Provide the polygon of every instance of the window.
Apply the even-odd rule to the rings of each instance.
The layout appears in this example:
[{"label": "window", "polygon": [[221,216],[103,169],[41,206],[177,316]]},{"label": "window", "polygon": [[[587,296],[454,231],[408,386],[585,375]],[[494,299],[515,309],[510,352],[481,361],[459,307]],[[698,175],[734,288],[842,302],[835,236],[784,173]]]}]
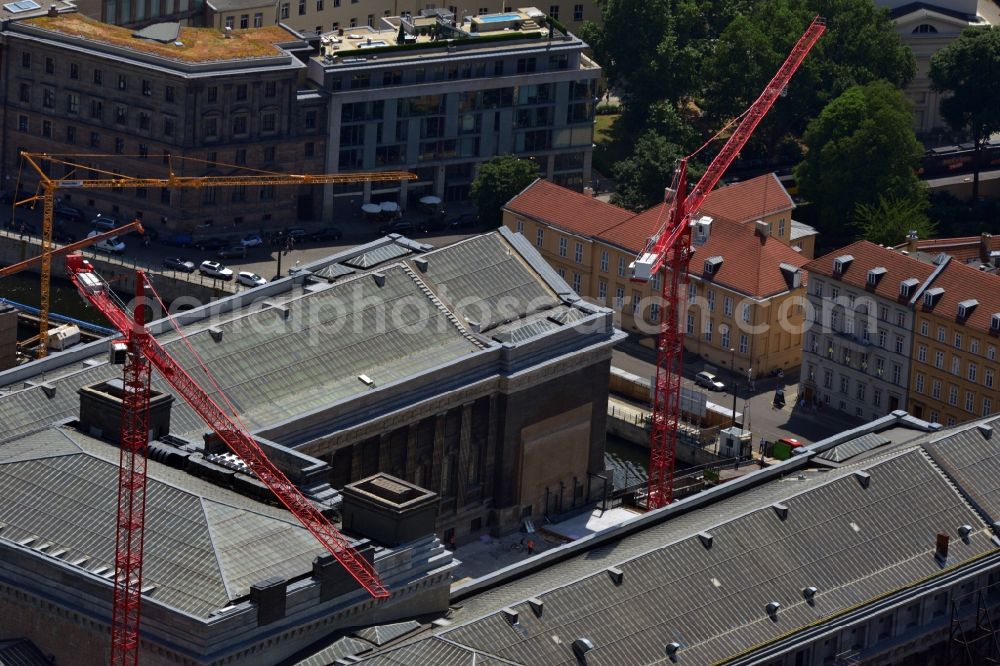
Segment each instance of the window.
[{"label": "window", "polygon": [[983,399],[982,416],[989,416],[992,414],[991,407],[991,398],[984,397]]},{"label": "window", "polygon": [[733,298],[728,295],[724,297],[724,314],[730,317],[733,313]]},{"label": "window", "polygon": [[607,273],[609,266],[609,255],[607,250],[602,250],[600,260],[600,271]]},{"label": "window", "polygon": [[123,74],[118,74],[118,81],[117,86],[118,90],[123,91],[127,89],[127,77]]},{"label": "window", "polygon": [[962,337],[961,333],[956,332],[954,335],[954,347],[960,349],[962,348]]},{"label": "window", "polygon": [[148,159],[148,144],[139,144],[138,149],[139,155],[141,159]]},{"label": "window", "polygon": [[214,118],[208,118],[203,121],[203,133],[206,138],[218,138],[218,119]]},{"label": "window", "polygon": [[276,151],[274,146],[266,146],[263,150],[263,162],[274,162],[275,158]]},{"label": "window", "polygon": [[139,116],[139,129],[144,130],[149,130],[151,126],[151,116],[148,112],[144,111],[140,111]]},{"label": "window", "polygon": [[305,113],[304,120],[304,124],[306,129],[315,129],[317,125],[317,114],[315,110],[310,110]]},{"label": "window", "polygon": [[891,382],[896,385],[899,385],[901,382],[901,365],[893,363],[892,366]]},{"label": "window", "polygon": [[872,400],[875,407],[880,407],[881,403],[881,390],[877,389],[873,389],[873,396]]},{"label": "window", "polygon": [[543,229],[539,227],[536,231],[536,247],[542,247],[543,243],[544,234]]},{"label": "window", "polygon": [[686,319],[686,335],[693,335],[695,331],[695,318],[692,313],[688,313]]},{"label": "window", "polygon": [[517,73],[531,73],[536,71],[536,58],[532,57],[525,58],[519,58],[517,61],[517,65],[516,69]]},{"label": "window", "polygon": [[234,158],[234,163],[237,165],[245,165],[247,162],[247,152],[245,148],[241,148],[236,150]]},{"label": "window", "polygon": [[939,32],[934,25],[924,23],[917,26],[912,30],[912,34],[933,34]]},{"label": "window", "polygon": [[917,373],[915,380],[915,391],[919,394],[923,394],[924,390],[925,380],[925,376],[921,373]]},{"label": "window", "polygon": [[228,30],[232,30],[234,27],[234,17],[232,16],[226,16],[225,19],[225,28]]},{"label": "window", "polygon": [[298,0],[298,15],[305,15],[306,11],[306,0]]},{"label": "window", "polygon": [[349,28],[353,28],[357,27],[357,18],[353,17],[349,19]]},{"label": "window", "polygon": [[929,414],[929,423],[939,423],[939,419],[940,417],[939,413],[935,410],[931,410]]},{"label": "window", "polygon": [[22,52],[21,64],[22,68],[30,69],[31,65],[31,56],[30,52],[24,51],[26,52]]},{"label": "window", "polygon": [[974,412],[974,400],[975,396],[973,392],[969,391],[965,391],[965,410],[969,412]]},{"label": "window", "polygon": [[262,117],[262,131],[267,132],[274,132],[276,129],[276,115],[273,113],[265,113]]},{"label": "window", "polygon": [[728,350],[730,347],[731,338],[729,326],[722,325],[720,328],[721,339],[720,343],[723,348]]},{"label": "window", "polygon": [[969,344],[969,351],[973,354],[979,354],[979,339],[971,338]]},{"label": "window", "polygon": [[127,119],[128,115],[127,108],[123,105],[116,105],[115,110],[115,120],[116,124],[127,125]]},{"label": "window", "polygon": [[625,258],[623,257],[619,257],[618,268],[618,275],[622,277],[626,275],[625,271],[626,267]]},{"label": "window", "polygon": [[212,86],[206,89],[206,95],[207,103],[216,103],[218,99],[218,87]]},{"label": "window", "polygon": [[264,85],[264,96],[268,98],[276,97],[276,90],[277,86],[275,81],[267,81]]},{"label": "window", "polygon": [[857,400],[865,400],[866,386],[865,382],[860,381],[856,381],[856,389],[855,396]]},{"label": "window", "polygon": [[583,244],[580,242],[576,242],[574,249],[574,259],[576,263],[580,264],[583,260]]},{"label": "window", "polygon": [[124,139],[120,138],[115,138],[115,153],[119,154],[123,154],[125,151],[125,144]]},{"label": "window", "polygon": [[748,354],[748,335],[744,334],[741,334],[739,340],[738,351],[742,354]]},{"label": "window", "polygon": [[924,321],[921,321],[920,330],[921,335],[926,336],[928,335],[928,323],[925,319]]},{"label": "window", "polygon": [[885,364],[884,359],[878,358],[876,360],[876,375],[881,378],[884,374],[884,366]]},{"label": "window", "polygon": [[927,347],[924,345],[920,345],[918,348],[918,360],[925,363],[927,360]]},{"label": "window", "polygon": [[52,124],[50,120],[44,119],[42,122],[42,137],[47,138],[52,138]]},{"label": "window", "polygon": [[523,220],[517,218],[516,223],[516,232],[523,235],[524,229],[524,224]]},{"label": "window", "polygon": [[555,20],[559,20],[559,5],[550,5],[549,10],[549,16]]},{"label": "window", "polygon": [[937,330],[937,340],[940,342],[945,342],[946,336],[946,332],[944,327],[939,326]]},{"label": "window", "polygon": [[987,368],[984,372],[984,385],[988,388],[993,388],[994,384],[994,375],[992,369]]},{"label": "window", "polygon": [[849,394],[849,377],[842,375],[840,375],[840,392],[844,394]]},{"label": "window", "polygon": [[660,273],[655,273],[657,274],[652,275],[650,279],[650,283],[652,291],[656,293],[660,293]]},{"label": "window", "polygon": [[640,311],[641,294],[637,291],[633,291],[631,308],[634,315],[639,315]]},{"label": "window", "polygon": [[232,130],[234,135],[245,135],[247,132],[247,116],[235,116],[233,119]]},{"label": "window", "polygon": [[254,14],[253,25],[254,28],[259,28],[263,27],[263,15],[260,11]]},{"label": "window", "polygon": [[603,280],[598,282],[598,296],[602,304],[607,297],[607,282]]},{"label": "window", "polygon": [[248,94],[248,86],[245,84],[238,84],[236,87],[236,101],[246,101]]},{"label": "window", "polygon": [[906,327],[906,314],[903,312],[896,312],[896,325],[900,327]]},{"label": "window", "polygon": [[715,294],[714,290],[707,290],[707,300],[710,312],[714,312],[715,308]]},{"label": "window", "polygon": [[316,0],[316,12],[320,12],[324,10],[324,0]]},{"label": "window", "polygon": [[888,321],[889,316],[889,312],[888,307],[884,306],[879,306],[879,319],[884,321]]},{"label": "window", "polygon": [[55,92],[51,89],[45,88],[47,89],[43,89],[43,107],[49,109],[54,108],[55,102]]},{"label": "window", "polygon": [[688,302],[693,304],[696,300],[697,296],[697,285],[693,282],[688,282]]},{"label": "window", "polygon": [[566,257],[567,253],[567,249],[568,243],[567,239],[564,237],[559,238],[559,257]]},{"label": "window", "polygon": [[992,360],[996,360],[996,348],[992,345],[988,345],[986,355],[987,359]]},{"label": "window", "polygon": [[170,137],[174,136],[175,128],[175,122],[173,118],[164,118],[163,125],[163,134]]},{"label": "window", "polygon": [[656,322],[659,320],[660,312],[660,305],[657,303],[652,303],[650,306],[650,322]]},{"label": "window", "polygon": [[367,25],[370,27],[374,27],[374,15],[370,13],[367,17]]},{"label": "window", "polygon": [[949,404],[953,406],[957,406],[958,400],[958,387],[952,384],[949,388],[949,395],[948,400]]},{"label": "window", "polygon": [[898,354],[903,354],[904,337],[897,335],[895,337],[895,352]]},{"label": "window", "polygon": [[879,329],[878,332],[878,347],[885,349],[887,341],[887,335],[885,330]]},{"label": "window", "polygon": [[584,8],[583,4],[574,4],[574,22],[580,22],[584,20]]},{"label": "window", "polygon": [[824,387],[832,390],[833,384],[833,375],[832,371],[828,370],[824,370]]},{"label": "window", "polygon": [[148,97],[152,96],[152,85],[151,81],[143,79],[141,85],[142,95]]},{"label": "window", "polygon": [[73,126],[66,126],[66,143],[71,144],[75,144],[76,140],[76,128]]},{"label": "window", "polygon": [[45,57],[45,74],[54,74],[55,70],[54,59],[50,57]]},{"label": "window", "polygon": [[31,97],[31,86],[27,83],[20,83],[19,90],[19,101],[25,103],[30,103]]},{"label": "window", "polygon": [[970,362],[967,369],[967,376],[969,381],[973,382],[977,382],[977,373],[978,369],[976,363],[972,363]]},{"label": "window", "polygon": [[953,356],[951,360],[951,373],[954,375],[960,375],[960,364],[961,362],[959,357]]},{"label": "window", "polygon": [[751,322],[751,304],[743,304],[742,309],[742,320],[747,323]]},{"label": "window", "polygon": [[290,5],[287,1],[280,4],[280,15],[281,19],[288,19],[290,15]]},{"label": "window", "polygon": [[619,310],[623,307],[624,301],[624,288],[620,287],[616,287],[616,293],[614,307]]},{"label": "window", "polygon": [[164,98],[166,102],[171,103],[175,101],[175,90],[173,86],[166,86],[164,89]]},{"label": "window", "polygon": [[101,101],[97,100],[92,100],[91,105],[90,116],[94,119],[101,120],[103,115],[103,105]]},{"label": "window", "polygon": [[97,132],[90,132],[90,146],[94,148],[100,148],[100,134]]},{"label": "window", "polygon": [[705,327],[703,331],[703,337],[705,341],[710,342],[712,341],[713,333],[713,323],[710,318],[706,323]]},{"label": "window", "polygon": [[934,361],[935,368],[942,369],[944,365],[944,353],[940,351],[936,351],[935,354],[935,363]]},{"label": "window", "polygon": [[240,29],[245,30],[249,28],[249,14],[242,14],[240,18]]}]

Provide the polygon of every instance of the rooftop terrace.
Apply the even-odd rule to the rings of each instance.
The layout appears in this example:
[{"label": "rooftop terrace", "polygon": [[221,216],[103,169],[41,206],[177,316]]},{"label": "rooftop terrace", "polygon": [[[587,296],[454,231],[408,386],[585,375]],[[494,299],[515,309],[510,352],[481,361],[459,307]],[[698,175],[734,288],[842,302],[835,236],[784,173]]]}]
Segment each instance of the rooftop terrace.
[{"label": "rooftop terrace", "polygon": [[136,37],[130,29],[100,22],[77,13],[68,13],[54,16],[43,16],[24,20],[26,25],[104,44],[185,62],[200,63],[280,56],[284,52],[276,45],[291,41],[295,38],[284,28],[272,26],[250,30],[233,30],[229,39],[222,32],[213,29],[181,27],[178,41],[167,43]]}]

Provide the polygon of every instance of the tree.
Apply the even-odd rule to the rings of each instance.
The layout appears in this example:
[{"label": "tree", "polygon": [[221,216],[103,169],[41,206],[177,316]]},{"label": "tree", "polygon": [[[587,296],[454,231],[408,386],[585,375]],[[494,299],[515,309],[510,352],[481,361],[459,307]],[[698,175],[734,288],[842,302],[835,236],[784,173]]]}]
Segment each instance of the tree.
[{"label": "tree", "polygon": [[970,131],[975,148],[973,187],[973,201],[978,201],[981,152],[990,135],[1000,130],[1000,29],[987,26],[967,29],[959,38],[935,54],[931,59],[930,76],[933,91],[951,93],[940,101],[940,109],[942,116],[951,128],[960,132]]},{"label": "tree", "polygon": [[930,221],[926,213],[929,205],[927,199],[911,198],[907,199],[892,195],[888,196],[880,195],[876,203],[859,203],[856,207],[854,216],[856,224],[861,228],[864,239],[880,245],[894,246],[903,242],[909,233],[916,232],[918,238],[933,238],[936,232],[936,224]]},{"label": "tree", "polygon": [[804,136],[807,152],[804,160],[794,169],[801,195],[817,206],[821,231],[836,233],[837,228],[854,222],[854,213],[858,204],[875,204],[881,196],[916,202],[926,200],[926,193],[915,172],[915,167],[923,149],[914,134],[909,104],[901,92],[888,82],[880,81],[850,88],[824,108],[819,117],[810,123]]},{"label": "tree", "polygon": [[830,102],[850,87],[884,79],[899,87],[905,86],[915,75],[915,59],[910,49],[902,43],[887,10],[875,7],[871,0],[763,0],[755,10],[738,16],[726,27],[704,69],[713,72],[705,91],[704,109],[716,126],[720,126],[749,106],[771,78],[815,15],[828,16],[827,30],[805,60],[779,101],[758,128],[748,150],[763,150],[773,157],[775,149],[788,134],[800,135],[808,122]]},{"label": "tree", "polygon": [[476,205],[479,220],[491,226],[499,226],[502,220],[502,207],[512,198],[538,178],[539,172],[537,164],[530,160],[524,160],[508,154],[495,157],[483,164],[471,186],[470,197]]},{"label": "tree", "polygon": [[610,201],[616,205],[636,211],[640,211],[663,201],[665,189],[671,182],[676,163],[684,154],[680,147],[667,141],[663,136],[653,131],[648,131],[637,140],[633,153],[630,157],[615,164],[612,170],[617,188]]}]

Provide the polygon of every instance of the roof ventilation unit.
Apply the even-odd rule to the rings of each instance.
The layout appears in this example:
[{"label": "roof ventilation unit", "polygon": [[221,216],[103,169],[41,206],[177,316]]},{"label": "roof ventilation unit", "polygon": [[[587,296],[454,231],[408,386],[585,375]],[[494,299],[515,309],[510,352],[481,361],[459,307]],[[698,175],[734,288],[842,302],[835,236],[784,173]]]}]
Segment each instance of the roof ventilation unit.
[{"label": "roof ventilation unit", "polygon": [[963,542],[968,543],[970,538],[970,536],[973,531],[973,526],[966,524],[962,524],[958,529],[958,533]]},{"label": "roof ventilation unit", "polygon": [[419,269],[421,273],[426,273],[428,269],[429,265],[427,259],[423,257],[418,258],[414,259],[415,266]]},{"label": "roof ventilation unit", "polygon": [[765,609],[768,615],[771,619],[776,621],[778,612],[781,607],[780,603],[776,601],[772,601],[767,604]]},{"label": "roof ventilation unit", "polygon": [[592,641],[587,638],[578,638],[572,642],[572,649],[578,660],[583,661],[585,658],[586,653],[594,649],[595,647]]},{"label": "roof ventilation unit", "polygon": [[980,424],[976,426],[978,430],[984,439],[988,440],[992,438],[993,429],[991,425],[985,424]]},{"label": "roof ventilation unit", "polygon": [[852,473],[862,488],[868,489],[870,484],[871,476],[867,471],[863,470],[859,470]]},{"label": "roof ventilation unit", "polygon": [[701,532],[697,535],[701,543],[706,549],[710,549],[712,547],[714,538],[712,534],[706,531],[705,532]]},{"label": "roof ventilation unit", "polygon": [[772,505],[772,507],[779,518],[779,519],[783,521],[787,519],[789,508],[788,510],[788,506],[782,503],[776,503]]},{"label": "roof ventilation unit", "polygon": [[677,660],[677,654],[681,647],[680,643],[675,641],[667,644],[665,649],[666,655],[670,660],[676,662]]},{"label": "roof ventilation unit", "polygon": [[364,374],[358,375],[358,379],[367,386],[372,387],[374,386],[374,381],[368,375]]},{"label": "roof ventilation unit", "polygon": [[543,609],[544,605],[542,600],[537,597],[528,599],[529,606],[536,617],[541,617],[543,613]]},{"label": "roof ventilation unit", "polygon": [[616,586],[623,583],[624,574],[623,570],[617,567],[610,567],[606,570],[612,580]]},{"label": "roof ventilation unit", "polygon": [[770,224],[761,220],[756,220],[754,224],[754,229],[756,234],[763,238],[770,236],[771,228]]},{"label": "roof ventilation unit", "polygon": [[208,332],[211,338],[217,343],[222,341],[223,337],[223,329],[213,326],[208,329]]},{"label": "roof ventilation unit", "polygon": [[385,273],[379,273],[377,272],[372,274],[373,279],[378,287],[384,287],[386,279]]},{"label": "roof ventilation unit", "polygon": [[507,622],[512,625],[516,625],[518,622],[518,612],[509,607],[508,607],[501,610],[500,613]]},{"label": "roof ventilation unit", "polygon": [[948,535],[939,533],[936,537],[935,548],[935,558],[942,563],[947,563],[948,558],[950,538]]},{"label": "roof ventilation unit", "polygon": [[818,591],[816,587],[812,586],[809,586],[802,589],[802,594],[804,599],[811,605],[814,603],[815,597]]}]

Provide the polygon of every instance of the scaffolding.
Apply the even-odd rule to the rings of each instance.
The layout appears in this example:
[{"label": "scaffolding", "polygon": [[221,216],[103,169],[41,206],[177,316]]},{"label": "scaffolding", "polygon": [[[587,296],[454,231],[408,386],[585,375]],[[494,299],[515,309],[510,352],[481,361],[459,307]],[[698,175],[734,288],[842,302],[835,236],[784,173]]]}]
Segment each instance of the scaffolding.
[{"label": "scaffolding", "polygon": [[953,599],[951,603],[950,633],[948,650],[949,656],[948,663],[957,666],[983,666],[1000,664],[1000,640],[998,640],[997,630],[992,619],[985,591],[981,590],[975,593],[976,601],[976,610],[974,614],[961,615],[959,601]]}]

